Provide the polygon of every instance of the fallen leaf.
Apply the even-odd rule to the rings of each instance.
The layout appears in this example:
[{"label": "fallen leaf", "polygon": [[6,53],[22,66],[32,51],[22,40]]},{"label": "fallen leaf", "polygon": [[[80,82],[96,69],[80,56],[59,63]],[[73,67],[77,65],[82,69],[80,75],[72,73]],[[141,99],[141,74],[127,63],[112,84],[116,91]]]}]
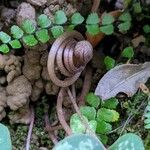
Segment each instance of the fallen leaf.
[{"label": "fallen leaf", "polygon": [[100,96],[103,100],[110,99],[108,98],[115,97],[119,92],[123,92],[125,93],[129,96],[133,96],[137,91],[141,83],[146,83],[146,82],[150,76],[150,62],[147,62],[143,64],[126,64],[117,66],[106,73],[99,82],[95,91],[95,95],[96,95]]},{"label": "fallen leaf", "polygon": [[131,41],[133,45],[134,48],[138,47],[140,43],[144,43],[145,41],[145,39],[143,35],[141,35],[135,38]]}]

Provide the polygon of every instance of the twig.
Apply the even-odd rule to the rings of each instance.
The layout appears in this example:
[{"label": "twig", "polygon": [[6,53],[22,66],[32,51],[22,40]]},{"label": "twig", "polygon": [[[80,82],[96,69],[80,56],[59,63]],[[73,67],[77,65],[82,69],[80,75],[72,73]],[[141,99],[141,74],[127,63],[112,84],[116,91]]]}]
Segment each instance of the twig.
[{"label": "twig", "polygon": [[53,127],[51,126],[52,127],[47,127],[47,129],[45,129],[49,132],[51,132],[57,130],[63,129],[62,125],[57,125]]},{"label": "twig", "polygon": [[79,103],[79,106],[84,105],[85,105],[85,97],[86,95],[89,91],[91,86],[92,74],[92,69],[89,65],[88,67],[87,65],[86,72],[83,85],[82,89],[81,94],[78,99]]},{"label": "twig", "polygon": [[49,137],[54,144],[57,144],[58,142],[57,138],[56,137],[52,132],[53,131],[50,131],[51,128],[49,119],[48,114],[48,107],[45,111],[45,119],[44,117],[45,121],[46,130],[48,133]]},{"label": "twig", "polygon": [[35,116],[34,111],[34,109],[31,105],[31,120],[30,124],[27,138],[26,143],[26,148],[24,149],[29,150],[30,148],[30,144],[32,132],[34,123]]},{"label": "twig", "polygon": [[91,12],[97,12],[98,9],[100,4],[100,0],[94,0],[93,3],[92,7]]},{"label": "twig", "polygon": [[68,135],[71,135],[72,133],[71,129],[67,123],[64,116],[62,108],[62,105],[64,93],[64,88],[61,88],[58,95],[57,102],[57,108],[56,106],[57,110],[58,118],[62,126]]}]

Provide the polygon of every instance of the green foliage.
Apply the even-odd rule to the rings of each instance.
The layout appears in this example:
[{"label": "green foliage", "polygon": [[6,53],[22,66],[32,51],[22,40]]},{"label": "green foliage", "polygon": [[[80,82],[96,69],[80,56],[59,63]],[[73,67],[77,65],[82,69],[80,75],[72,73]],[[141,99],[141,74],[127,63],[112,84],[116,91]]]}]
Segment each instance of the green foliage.
[{"label": "green foliage", "polygon": [[51,21],[45,14],[41,14],[38,18],[37,21],[38,25],[42,28],[47,28],[51,25]]},{"label": "green foliage", "polygon": [[45,43],[49,41],[50,37],[48,33],[48,30],[46,29],[42,29],[38,31],[36,31],[35,35],[36,33],[36,37],[41,43]]},{"label": "green foliage", "polygon": [[119,113],[114,110],[104,108],[100,108],[97,113],[97,121],[101,121],[102,120],[106,122],[114,122],[118,121],[119,117]]},{"label": "green foliage", "polygon": [[135,13],[137,13],[137,14],[142,12],[142,10],[140,2],[137,2],[133,4],[133,8]]},{"label": "green foliage", "polygon": [[108,56],[106,56],[104,60],[104,64],[105,64],[107,70],[108,70],[112,69],[115,65],[115,60],[112,58]]},{"label": "green foliage", "polygon": [[118,99],[114,98],[111,98],[107,100],[102,103],[102,107],[108,108],[111,109],[116,109],[117,106],[119,102],[118,103]]},{"label": "green foliage", "polygon": [[0,39],[2,42],[3,43],[8,43],[11,39],[11,37],[6,33],[2,31],[0,33]]},{"label": "green foliage", "polygon": [[99,32],[100,34],[100,29],[98,24],[94,24],[92,25],[86,25],[87,32],[91,35],[93,35],[93,36],[98,34]]},{"label": "green foliage", "polygon": [[4,54],[8,53],[10,49],[9,48],[7,44],[3,44],[1,45],[0,46],[0,52],[3,52]]},{"label": "green foliage", "polygon": [[115,20],[113,16],[107,13],[105,13],[102,17],[102,25],[107,25],[112,24]]},{"label": "green foliage", "polygon": [[112,125],[111,124],[101,120],[102,121],[97,121],[97,124],[96,133],[102,134],[106,134],[112,130]]},{"label": "green foliage", "polygon": [[13,37],[13,38],[18,39],[20,39],[23,35],[24,34],[23,30],[16,25],[13,25],[11,28],[11,33]]},{"label": "green foliage", "polygon": [[108,140],[108,136],[105,134],[100,134],[99,137],[100,141],[104,144],[107,144]]},{"label": "green foliage", "polygon": [[9,131],[7,127],[0,123],[0,149],[3,150],[11,150],[12,148],[11,140]]},{"label": "green foliage", "polygon": [[[89,121],[89,127],[95,134],[97,126],[97,121],[96,120],[93,120]],[[89,133],[90,135],[91,130],[90,132],[87,128],[86,133]]]},{"label": "green foliage", "polygon": [[149,101],[147,106],[146,107],[144,115],[145,119],[144,118],[145,127],[144,125],[145,129],[150,129],[150,101]]},{"label": "green foliage", "polygon": [[54,38],[58,38],[59,36],[63,34],[64,30],[62,26],[55,26],[51,28],[51,31]]},{"label": "green foliage", "polygon": [[61,25],[67,22],[67,18],[65,13],[63,12],[65,11],[59,10],[57,11],[56,12],[54,17],[54,21],[57,25]]},{"label": "green foliage", "polygon": [[130,59],[134,56],[134,52],[133,47],[129,46],[131,47],[127,47],[123,50],[121,55],[126,58]]},{"label": "green foliage", "polygon": [[101,26],[100,29],[100,31],[106,34],[107,35],[111,35],[114,31],[114,27],[111,23],[110,25]]},{"label": "green foliage", "polygon": [[82,114],[83,115],[90,121],[93,120],[95,120],[96,114],[96,109],[94,107],[86,106],[81,106],[80,109],[80,111]]},{"label": "green foliage", "polygon": [[22,45],[21,44],[19,40],[16,39],[9,42],[9,43],[13,49],[17,49],[21,48]]},{"label": "green foliage", "polygon": [[100,100],[101,101],[99,97],[94,94],[94,93],[91,92],[87,94],[86,98],[85,98],[87,103],[91,106],[97,108],[98,108],[100,104]]},{"label": "green foliage", "polygon": [[58,143],[53,149],[54,150],[76,150],[74,149],[79,150],[104,150],[104,146],[103,145],[98,139],[93,136],[86,134],[74,134],[72,135],[68,137],[67,137]]},{"label": "green foliage", "polygon": [[32,21],[28,19],[27,19],[23,21],[21,25],[21,26],[25,33],[30,34],[34,33],[36,29],[36,28]]},{"label": "green foliage", "polygon": [[96,13],[93,13],[89,14],[87,18],[86,23],[87,24],[91,25],[92,24],[98,24],[100,19],[99,18],[98,14]]},{"label": "green foliage", "polygon": [[78,13],[74,13],[71,18],[71,23],[74,25],[78,25],[83,23],[84,19],[83,15],[82,17],[81,14],[77,12]]},{"label": "green foliage", "polygon": [[126,22],[127,21],[131,21],[132,20],[131,16],[129,12],[124,12],[121,16],[120,14],[119,20],[122,21]]},{"label": "green foliage", "polygon": [[31,47],[37,45],[38,43],[38,42],[34,36],[35,35],[27,35],[23,36],[23,41],[26,45]]},{"label": "green foliage", "polygon": [[146,34],[150,33],[150,25],[147,24],[143,26],[143,30]]},{"label": "green foliage", "polygon": [[122,136],[112,145],[107,149],[110,150],[116,150],[120,149],[125,150],[143,150],[145,149],[141,138],[138,136],[132,133],[128,133]]}]

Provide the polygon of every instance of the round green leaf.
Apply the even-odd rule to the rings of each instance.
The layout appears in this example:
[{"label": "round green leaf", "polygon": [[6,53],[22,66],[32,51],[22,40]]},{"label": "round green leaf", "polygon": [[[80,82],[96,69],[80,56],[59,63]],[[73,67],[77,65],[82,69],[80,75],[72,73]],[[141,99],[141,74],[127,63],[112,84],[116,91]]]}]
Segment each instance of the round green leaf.
[{"label": "round green leaf", "polygon": [[24,34],[23,30],[18,27],[19,26],[13,25],[11,28],[11,33],[13,37],[13,38],[18,39],[20,39],[23,35]]},{"label": "round green leaf", "polygon": [[135,13],[141,13],[142,11],[141,5],[140,2],[137,2],[133,4],[133,8]]},{"label": "round green leaf", "polygon": [[67,22],[67,18],[64,12],[65,11],[59,10],[55,13],[54,20],[54,22],[59,25],[61,25]]},{"label": "round green leaf", "polygon": [[99,32],[100,34],[100,29],[98,24],[94,24],[92,25],[86,25],[87,31],[90,35],[94,35],[93,36],[98,34]]},{"label": "round green leaf", "polygon": [[32,46],[30,47],[37,45],[38,43],[38,42],[34,36],[35,35],[26,35],[24,36],[23,37],[23,42],[28,46]]},{"label": "round green leaf", "polygon": [[148,34],[149,32],[150,34],[150,25],[146,24],[148,25],[144,25],[143,27],[143,31]]},{"label": "round green leaf", "polygon": [[23,21],[21,26],[24,31],[28,34],[30,34],[34,33],[36,28],[32,21],[28,19],[27,19]]},{"label": "round green leaf", "polygon": [[129,12],[124,12],[119,18],[120,21],[126,21],[124,22],[128,21],[131,21],[132,20],[131,16]]},{"label": "round green leaf", "polygon": [[106,56],[104,60],[104,63],[107,69],[108,70],[112,69],[115,65],[115,60],[112,58],[108,56]]},{"label": "round green leaf", "polygon": [[59,36],[63,34],[64,30],[62,26],[53,26],[51,29],[52,34],[54,38],[58,38]]},{"label": "round green leaf", "polygon": [[17,49],[21,48],[22,45],[21,45],[20,41],[16,39],[17,40],[13,40],[9,42],[9,43],[13,49]]},{"label": "round green leaf", "polygon": [[92,13],[88,15],[86,22],[86,24],[98,24],[100,19],[99,18],[98,14],[96,13]]},{"label": "round green leaf", "polygon": [[74,25],[79,25],[79,24],[83,23],[84,19],[83,15],[82,17],[81,14],[77,12],[78,13],[74,13],[71,18],[71,23]]},{"label": "round green leaf", "polygon": [[6,33],[2,31],[0,33],[0,39],[2,42],[3,43],[8,43],[11,39],[11,37]]},{"label": "round green leaf", "polygon": [[98,108],[100,104],[101,99],[93,93],[91,91],[90,94],[89,92],[85,98],[87,103],[92,106],[96,108]]},{"label": "round green leaf", "polygon": [[42,29],[38,31],[36,31],[35,35],[36,33],[36,37],[41,43],[45,43],[49,41],[50,37],[48,33],[48,30],[46,29]]},{"label": "round green leaf", "polygon": [[104,13],[102,17],[102,25],[108,25],[113,23],[115,19],[114,18],[113,16],[107,13]]},{"label": "round green leaf", "polygon": [[41,14],[38,18],[37,21],[38,25],[42,28],[47,28],[51,25],[51,21],[45,14]]},{"label": "round green leaf", "polygon": [[113,34],[114,30],[114,26],[111,24],[109,25],[101,26],[100,29],[100,31],[106,34],[106,35],[110,35]]},{"label": "round green leaf", "polygon": [[9,48],[7,44],[3,44],[1,45],[0,46],[0,52],[5,53],[5,54],[9,52],[10,49]]},{"label": "round green leaf", "polygon": [[131,22],[130,21],[126,21],[126,22],[119,24],[118,27],[120,32],[125,32],[129,30],[131,26]]},{"label": "round green leaf", "polygon": [[134,52],[133,47],[126,47],[122,52],[122,54],[121,55],[126,58],[130,59],[134,56]]}]

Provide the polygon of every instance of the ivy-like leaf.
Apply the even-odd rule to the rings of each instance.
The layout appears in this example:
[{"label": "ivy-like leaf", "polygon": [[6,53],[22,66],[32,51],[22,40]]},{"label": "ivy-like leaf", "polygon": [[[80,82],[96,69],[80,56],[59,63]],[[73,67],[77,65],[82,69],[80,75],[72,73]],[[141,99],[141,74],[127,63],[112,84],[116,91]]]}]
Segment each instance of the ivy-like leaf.
[{"label": "ivy-like leaf", "polygon": [[27,19],[23,21],[21,25],[22,29],[28,34],[30,34],[34,33],[36,28],[32,21],[28,19]]},{"label": "ivy-like leaf", "polygon": [[131,47],[127,47],[122,51],[121,55],[126,58],[130,59],[134,56],[134,52],[133,47],[129,46]]},{"label": "ivy-like leaf", "polygon": [[[85,133],[86,129],[79,116],[77,115],[79,114],[73,114],[71,117],[70,122],[70,126],[72,130],[73,133]],[[84,116],[83,117],[88,123],[88,119]]]},{"label": "ivy-like leaf", "polygon": [[49,41],[50,37],[48,33],[48,30],[46,29],[42,29],[38,31],[36,31],[35,35],[36,33],[36,37],[41,43],[45,43]]},{"label": "ivy-like leaf", "polygon": [[80,109],[80,111],[82,114],[83,115],[90,121],[93,120],[95,120],[96,114],[96,109],[93,107],[85,106],[81,106]]},{"label": "ivy-like leaf", "polygon": [[108,56],[106,56],[104,60],[104,64],[105,64],[107,70],[108,70],[112,69],[115,65],[115,60],[112,58]]},{"label": "ivy-like leaf", "polygon": [[11,39],[11,37],[6,33],[2,31],[0,33],[0,39],[2,42],[3,43],[8,43]]},{"label": "ivy-like leaf", "polygon": [[56,12],[54,17],[54,21],[57,25],[61,25],[67,22],[67,18],[64,12],[65,11],[59,10],[57,11]]},{"label": "ivy-like leaf", "polygon": [[38,43],[38,42],[34,36],[35,35],[26,35],[24,36],[23,37],[23,42],[28,46],[32,46],[30,47],[37,45]]},{"label": "ivy-like leaf", "polygon": [[38,17],[37,21],[38,25],[42,28],[48,28],[51,24],[51,20],[48,18],[49,17],[44,14],[42,14]]},{"label": "ivy-like leaf", "polygon": [[111,98],[107,100],[102,103],[102,107],[108,108],[111,109],[116,109],[117,106],[119,102],[118,103],[118,98],[117,100],[114,96],[114,98]]},{"label": "ivy-like leaf", "polygon": [[91,106],[97,108],[99,107],[101,99],[93,93],[91,91],[90,94],[89,92],[85,98],[87,103]]},{"label": "ivy-like leaf", "polygon": [[81,14],[77,12],[78,13],[74,13],[71,18],[71,23],[74,25],[78,25],[83,23],[84,19],[83,15],[82,17]]},{"label": "ivy-like leaf", "polygon": [[107,25],[112,24],[115,20],[113,16],[107,13],[104,13],[102,17],[102,25]]},{"label": "ivy-like leaf", "polygon": [[110,35],[114,33],[114,27],[111,23],[110,25],[101,26],[100,29],[100,31],[106,34],[106,35]]},{"label": "ivy-like leaf", "polygon": [[114,110],[104,108],[100,108],[97,113],[97,121],[99,121],[103,120],[107,122],[113,122],[118,121],[119,117],[119,113]]},{"label": "ivy-like leaf", "polygon": [[131,22],[130,21],[126,21],[126,22],[119,24],[118,27],[120,32],[125,32],[129,30],[131,26]]},{"label": "ivy-like leaf", "polygon": [[96,13],[92,13],[88,15],[86,22],[86,24],[98,24],[100,19],[99,18],[98,14]]},{"label": "ivy-like leaf", "polygon": [[22,47],[22,46],[19,40],[16,39],[9,42],[9,43],[13,49],[18,49]]},{"label": "ivy-like leaf", "polygon": [[90,35],[94,35],[93,36],[98,34],[99,32],[100,34],[100,29],[98,24],[94,24],[92,25],[86,25],[87,31]]},{"label": "ivy-like leaf", "polygon": [[111,124],[101,120],[102,121],[98,121],[97,124],[96,133],[103,134],[105,134],[111,131],[112,129],[112,125]]},{"label": "ivy-like leaf", "polygon": [[62,26],[53,26],[51,29],[52,34],[54,38],[58,38],[59,36],[63,34],[64,30]]},{"label": "ivy-like leaf", "polygon": [[0,52],[4,53],[4,54],[8,53],[10,49],[9,48],[7,44],[3,44],[1,45],[0,46]]},{"label": "ivy-like leaf", "polygon": [[24,33],[22,29],[15,25],[14,24],[11,28],[11,33],[13,37],[13,38],[18,39],[20,39],[23,35]]},{"label": "ivy-like leaf", "polygon": [[131,16],[129,12],[124,12],[119,18],[120,22],[121,21],[127,22],[126,21],[130,22],[132,20]]}]

